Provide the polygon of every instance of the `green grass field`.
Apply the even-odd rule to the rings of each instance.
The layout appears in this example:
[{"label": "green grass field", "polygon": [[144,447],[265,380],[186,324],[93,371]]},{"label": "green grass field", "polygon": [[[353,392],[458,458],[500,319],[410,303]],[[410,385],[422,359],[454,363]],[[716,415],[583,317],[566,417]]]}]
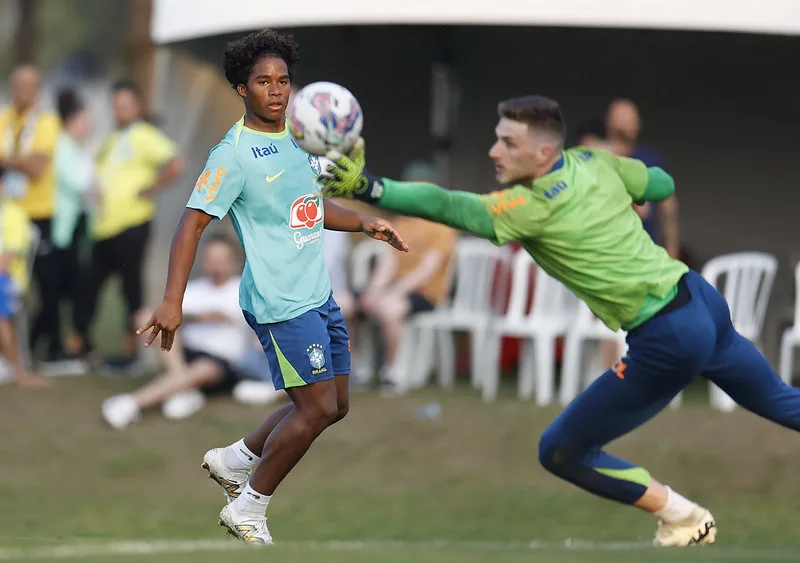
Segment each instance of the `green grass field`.
[{"label": "green grass field", "polygon": [[[795,531],[800,484],[800,444],[795,434],[769,424],[747,413],[718,414],[695,400],[679,411],[667,411],[639,431],[613,445],[613,451],[644,464],[657,477],[712,509],[719,522],[718,546],[677,551],[646,549],[656,522],[646,514],[588,496],[544,472],[537,463],[538,436],[558,411],[516,401],[509,392],[489,406],[467,389],[448,393],[432,389],[392,400],[365,393],[354,395],[350,417],[325,433],[277,493],[270,508],[271,530],[279,544],[266,550],[236,551],[236,562],[271,560],[290,563],[303,561],[453,563],[488,561],[591,562],[688,561],[800,561],[800,542]],[[207,448],[230,443],[263,419],[265,411],[220,398],[188,422],[169,423],[157,412],[147,414],[141,423],[121,433],[103,426],[98,409],[103,398],[142,383],[93,377],[58,379],[55,389],[39,392],[4,387],[0,393],[0,418],[6,433],[0,447],[0,561],[210,562],[222,560],[240,546],[215,525],[223,496],[198,465]],[[433,399],[442,402],[442,418],[418,421],[415,410]]]}]

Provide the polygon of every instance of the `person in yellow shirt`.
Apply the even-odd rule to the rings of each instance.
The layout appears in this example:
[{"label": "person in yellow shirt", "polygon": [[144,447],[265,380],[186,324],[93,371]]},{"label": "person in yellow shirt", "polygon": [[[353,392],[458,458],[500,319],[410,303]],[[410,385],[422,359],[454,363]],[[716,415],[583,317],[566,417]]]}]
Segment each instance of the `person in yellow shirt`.
[{"label": "person in yellow shirt", "polygon": [[109,275],[120,274],[128,321],[123,357],[109,360],[106,368],[128,370],[133,364],[136,354],[135,318],[142,305],[142,278],[144,261],[152,220],[156,211],[154,197],[175,181],[185,170],[185,160],[178,154],[177,145],[155,126],[143,120],[141,98],[135,84],[126,80],[114,85],[112,91],[112,107],[118,127],[102,143],[96,159],[96,179],[99,191],[98,209],[93,221],[93,243],[92,262],[78,301],[78,311],[75,318],[77,337],[73,341],[74,350],[84,356],[92,351],[89,333],[99,294]]},{"label": "person in yellow shirt", "polygon": [[16,311],[15,304],[19,295],[27,290],[29,281],[27,271],[27,255],[31,242],[30,236],[31,226],[28,216],[20,204],[4,196],[4,170],[0,167],[0,352],[11,367],[15,383],[22,387],[46,387],[50,384],[49,380],[39,375],[31,373],[26,370],[21,356],[14,323]]},{"label": "person in yellow shirt", "polygon": [[9,197],[16,199],[41,233],[41,240],[34,265],[33,272],[41,303],[40,309],[33,319],[30,338],[32,348],[41,340],[47,340],[47,359],[56,359],[61,353],[59,304],[60,290],[57,273],[57,260],[51,242],[51,230],[55,204],[55,181],[53,167],[53,157],[61,129],[60,120],[57,114],[40,108],[41,76],[34,66],[25,64],[16,68],[11,75],[10,83],[11,105],[0,111],[0,167],[6,169],[6,192]]}]

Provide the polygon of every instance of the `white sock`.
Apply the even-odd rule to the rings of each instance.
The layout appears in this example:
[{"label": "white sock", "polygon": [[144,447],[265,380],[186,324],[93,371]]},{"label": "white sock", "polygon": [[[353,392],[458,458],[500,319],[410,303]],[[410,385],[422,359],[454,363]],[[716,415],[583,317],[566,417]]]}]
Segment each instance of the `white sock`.
[{"label": "white sock", "polygon": [[260,517],[265,516],[271,497],[258,492],[253,489],[249,483],[248,483],[242,493],[235,501],[237,511],[243,513]]},{"label": "white sock", "polygon": [[259,463],[260,457],[252,453],[246,446],[243,439],[242,439],[225,448],[224,462],[226,466],[235,471],[249,471]]},{"label": "white sock", "polygon": [[696,503],[689,500],[674,491],[670,488],[666,487],[668,495],[666,504],[662,509],[654,513],[661,520],[668,523],[675,523],[684,520],[690,516],[693,510],[697,507]]}]

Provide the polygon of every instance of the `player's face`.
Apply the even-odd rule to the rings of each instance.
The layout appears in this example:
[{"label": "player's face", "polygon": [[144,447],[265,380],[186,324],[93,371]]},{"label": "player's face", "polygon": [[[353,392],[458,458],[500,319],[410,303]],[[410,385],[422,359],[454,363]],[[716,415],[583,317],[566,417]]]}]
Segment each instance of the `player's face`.
[{"label": "player's face", "polygon": [[141,104],[136,93],[130,90],[123,89],[114,93],[112,99],[112,107],[115,118],[119,127],[124,127],[139,119],[141,115]]},{"label": "player's face", "polygon": [[489,155],[495,163],[497,181],[502,184],[515,183],[531,183],[535,177],[538,161],[538,152],[536,144],[527,124],[505,118],[501,118],[495,130],[497,140],[490,150]]},{"label": "player's face", "polygon": [[254,66],[247,84],[239,86],[238,90],[251,112],[265,121],[270,122],[276,122],[284,119],[291,92],[291,85],[287,66],[284,60],[276,57],[268,56],[259,60]]},{"label": "player's face", "polygon": [[233,251],[228,244],[215,241],[207,246],[204,253],[202,266],[204,274],[215,284],[219,285],[226,282],[233,276],[236,262]]}]

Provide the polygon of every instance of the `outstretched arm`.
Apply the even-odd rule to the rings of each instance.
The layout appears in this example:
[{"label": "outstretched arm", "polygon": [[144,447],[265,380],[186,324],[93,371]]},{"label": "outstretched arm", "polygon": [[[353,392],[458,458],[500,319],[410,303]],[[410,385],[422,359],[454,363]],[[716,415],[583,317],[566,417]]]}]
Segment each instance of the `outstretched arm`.
[{"label": "outstretched arm", "polygon": [[333,152],[327,157],[335,163],[328,167],[329,175],[320,177],[320,181],[324,184],[323,196],[330,197],[355,198],[370,204],[379,206],[393,212],[417,217],[450,226],[484,238],[495,239],[492,220],[483,200],[475,194],[464,192],[447,190],[433,184],[421,182],[402,182],[374,176],[365,170],[365,152],[363,139],[359,138],[351,151],[350,157]]},{"label": "outstretched arm", "polygon": [[432,184],[419,182],[401,182],[385,178],[379,180],[383,187],[381,196],[375,203],[381,207],[394,212],[418,217],[449,226],[483,238],[494,239],[495,233],[492,220],[481,198],[476,194],[460,191],[451,191]]},{"label": "outstretched arm", "polygon": [[324,200],[324,227],[329,230],[349,232],[362,232],[372,238],[386,242],[399,251],[408,251],[408,246],[391,223],[381,218],[366,216],[354,211],[346,209],[328,200]]},{"label": "outstretched arm", "polygon": [[200,240],[205,229],[214,217],[197,209],[187,208],[174,235],[170,251],[169,265],[166,288],[162,302],[145,325],[136,332],[140,335],[151,330],[145,345],[149,347],[161,332],[161,349],[167,352],[171,349],[175,334],[182,321],[182,302],[190,274],[197,252]]}]

